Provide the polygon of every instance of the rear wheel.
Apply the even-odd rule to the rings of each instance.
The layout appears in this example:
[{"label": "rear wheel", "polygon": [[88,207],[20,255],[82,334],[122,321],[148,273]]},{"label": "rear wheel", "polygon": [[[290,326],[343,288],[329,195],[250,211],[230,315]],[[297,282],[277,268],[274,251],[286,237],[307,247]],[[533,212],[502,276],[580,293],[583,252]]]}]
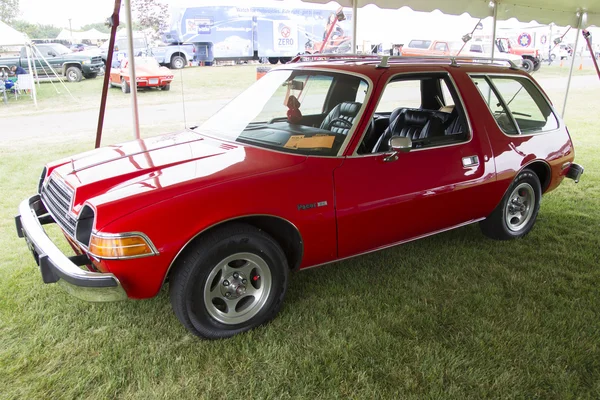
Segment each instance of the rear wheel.
[{"label": "rear wheel", "polygon": [[268,59],[269,63],[274,65],[278,63],[279,62],[279,58],[275,57],[269,57]]},{"label": "rear wheel", "polygon": [[523,70],[529,73],[533,72],[535,65],[533,61],[529,59],[523,59],[522,64],[522,66]]},{"label": "rear wheel", "polygon": [[533,71],[536,72],[540,70],[542,65],[543,64],[539,61],[535,62],[534,61],[534,66]]},{"label": "rear wheel", "polygon": [[176,55],[171,58],[171,62],[170,65],[172,69],[183,69],[186,63],[185,59],[181,56]]},{"label": "rear wheel", "polygon": [[170,84],[168,84],[163,86],[162,85],[162,90],[167,91],[171,90],[170,89]]},{"label": "rear wheel", "polygon": [[125,78],[122,77],[121,80],[121,88],[123,93],[130,93],[130,87],[128,83],[126,82]]},{"label": "rear wheel", "polygon": [[525,169],[514,180],[500,203],[492,213],[485,220],[480,222],[480,228],[485,235],[491,238],[499,240],[506,240],[520,238],[529,233],[535,224],[540,205],[542,193],[539,179],[535,173],[529,169]]},{"label": "rear wheel", "polygon": [[249,225],[236,223],[219,228],[202,237],[200,241],[181,258],[170,277],[169,290],[172,307],[178,319],[192,334],[209,339],[226,338],[254,328],[273,319],[280,309],[286,292],[288,279],[288,264],[282,249],[271,236]]}]

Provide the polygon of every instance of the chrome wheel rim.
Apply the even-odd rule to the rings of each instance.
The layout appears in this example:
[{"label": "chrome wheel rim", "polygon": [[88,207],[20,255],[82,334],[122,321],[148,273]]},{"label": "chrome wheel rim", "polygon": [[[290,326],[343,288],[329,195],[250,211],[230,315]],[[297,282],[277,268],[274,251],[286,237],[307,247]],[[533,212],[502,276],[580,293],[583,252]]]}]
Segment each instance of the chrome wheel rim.
[{"label": "chrome wheel rim", "polygon": [[174,60],[175,68],[177,69],[181,69],[183,66],[183,60],[181,58],[177,58]]},{"label": "chrome wheel rim", "polygon": [[71,71],[68,74],[69,81],[76,81],[77,79],[77,74],[75,72]]},{"label": "chrome wheel rim", "polygon": [[236,253],[220,261],[211,271],[204,285],[203,292],[206,309],[210,316],[221,323],[231,325],[243,323],[254,317],[264,307],[272,288],[272,278],[270,269],[266,261],[258,255],[251,253]]},{"label": "chrome wheel rim", "polygon": [[527,183],[521,183],[511,193],[505,209],[505,221],[508,229],[514,232],[517,232],[521,230],[526,226],[533,216],[535,201],[535,193],[533,187]]}]

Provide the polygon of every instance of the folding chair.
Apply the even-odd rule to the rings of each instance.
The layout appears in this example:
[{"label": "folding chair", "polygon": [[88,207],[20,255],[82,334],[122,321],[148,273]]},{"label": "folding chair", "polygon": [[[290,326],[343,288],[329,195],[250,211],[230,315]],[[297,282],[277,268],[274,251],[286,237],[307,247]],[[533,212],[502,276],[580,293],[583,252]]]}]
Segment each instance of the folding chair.
[{"label": "folding chair", "polygon": [[32,92],[34,83],[33,74],[21,74],[17,76],[17,82],[15,82],[15,97],[18,98],[19,92],[24,91],[24,92],[28,91],[32,97]]},{"label": "folding chair", "polygon": [[7,104],[8,102],[6,91],[6,89],[4,81],[0,79],[0,93],[2,94],[4,103]]}]

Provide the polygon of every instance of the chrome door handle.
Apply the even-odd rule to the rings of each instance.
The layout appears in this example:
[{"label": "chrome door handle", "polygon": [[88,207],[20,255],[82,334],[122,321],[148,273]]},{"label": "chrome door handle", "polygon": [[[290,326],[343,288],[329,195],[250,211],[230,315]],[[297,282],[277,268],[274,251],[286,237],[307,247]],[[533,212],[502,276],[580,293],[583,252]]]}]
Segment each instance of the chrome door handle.
[{"label": "chrome door handle", "polygon": [[475,166],[479,165],[479,160],[477,155],[475,155],[471,156],[463,157],[462,160],[463,167],[466,168]]}]

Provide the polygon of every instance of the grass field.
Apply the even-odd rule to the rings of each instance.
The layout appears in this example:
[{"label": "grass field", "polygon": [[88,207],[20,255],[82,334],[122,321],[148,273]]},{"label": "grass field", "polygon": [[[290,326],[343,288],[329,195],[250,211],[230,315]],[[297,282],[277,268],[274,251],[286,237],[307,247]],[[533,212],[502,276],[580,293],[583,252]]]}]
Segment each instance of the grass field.
[{"label": "grass field", "polygon": [[[90,141],[64,142],[58,145],[13,143],[0,145],[0,399],[58,399],[251,398],[270,399],[355,398],[359,399],[520,398],[600,398],[600,171],[600,143],[597,86],[577,89],[569,103],[567,122],[576,147],[577,161],[587,168],[578,186],[569,180],[544,198],[536,227],[525,239],[509,242],[487,240],[473,225],[377,253],[292,275],[289,292],[280,315],[271,324],[225,341],[200,341],[186,332],[171,311],[166,289],[155,299],[104,304],[85,303],[69,296],[58,285],[44,285],[24,242],[16,237],[14,219],[19,201],[34,192],[42,165],[47,161],[88,149]],[[216,95],[226,95],[255,80],[254,67],[183,70],[190,81]],[[109,136],[113,142],[130,136],[126,128]],[[40,105],[50,107],[53,99],[41,97]],[[82,87],[81,99],[94,97]],[[152,94],[141,101],[152,103],[157,96]],[[558,102],[560,90],[548,94]],[[121,94],[116,88],[110,99]]]}]

